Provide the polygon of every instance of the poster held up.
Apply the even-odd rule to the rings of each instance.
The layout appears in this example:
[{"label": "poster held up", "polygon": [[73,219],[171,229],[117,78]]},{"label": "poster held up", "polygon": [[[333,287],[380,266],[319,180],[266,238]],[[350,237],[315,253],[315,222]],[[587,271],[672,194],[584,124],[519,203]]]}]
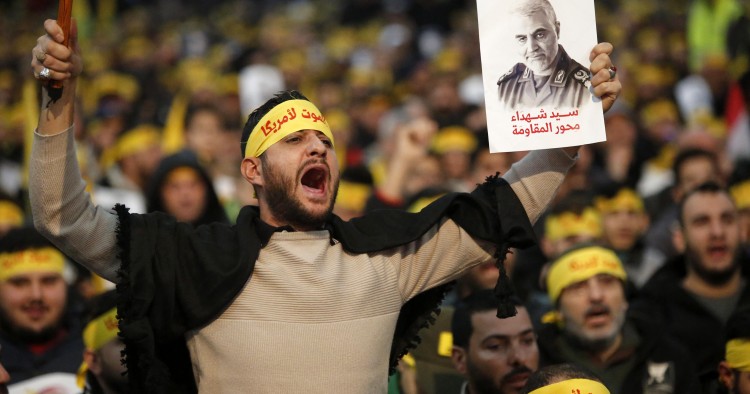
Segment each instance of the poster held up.
[{"label": "poster held up", "polygon": [[490,152],[506,152],[536,150],[595,143],[606,140],[601,100],[593,95],[590,82],[589,57],[592,48],[597,44],[594,0],[516,0],[512,1],[478,0],[477,5],[483,80]]}]

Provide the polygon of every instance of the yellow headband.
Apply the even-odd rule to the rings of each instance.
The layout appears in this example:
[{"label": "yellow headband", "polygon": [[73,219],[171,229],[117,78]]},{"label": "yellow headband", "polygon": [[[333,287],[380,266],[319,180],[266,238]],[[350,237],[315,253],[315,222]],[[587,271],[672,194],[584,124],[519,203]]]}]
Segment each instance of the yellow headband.
[{"label": "yellow headband", "polygon": [[750,339],[741,338],[733,339],[727,342],[726,347],[726,352],[725,357],[727,362],[732,369],[734,369],[745,372],[750,372]]},{"label": "yellow headband", "polygon": [[744,182],[737,184],[730,188],[731,195],[735,202],[737,209],[745,209],[750,208],[750,181],[744,181]]},{"label": "yellow headband", "polygon": [[0,224],[9,224],[15,226],[19,226],[23,224],[24,217],[22,210],[15,204],[9,201],[2,200],[4,201],[0,201]]},{"label": "yellow headband", "polygon": [[37,272],[50,272],[63,274],[65,260],[63,254],[54,248],[47,247],[36,249],[31,249],[7,253],[0,253],[0,282],[5,281],[12,277],[22,274]]},{"label": "yellow headband", "polygon": [[587,379],[570,379],[542,387],[531,392],[528,394],[610,394],[610,391],[602,383]]},{"label": "yellow headband", "polygon": [[321,132],[329,138],[333,144],[334,139],[329,126],[325,118],[314,104],[306,100],[288,100],[278,105],[262,117],[249,136],[245,150],[245,157],[258,157],[270,147],[288,135],[301,130],[316,130]]},{"label": "yellow headband", "polygon": [[545,237],[552,241],[563,239],[571,236],[588,235],[598,238],[601,234],[600,216],[595,209],[589,207],[584,210],[581,215],[570,212],[566,212],[556,215],[550,215],[545,222]]},{"label": "yellow headband", "polygon": [[[117,309],[113,308],[89,322],[86,326],[83,332],[83,340],[86,350],[95,351],[100,349],[110,341],[118,337],[118,328]],[[88,368],[88,364],[84,361],[79,368],[77,375],[77,382],[79,387],[83,388],[85,383],[85,378]]]},{"label": "yellow headband", "polygon": [[586,280],[598,274],[609,274],[622,280],[626,280],[626,274],[618,257],[610,250],[597,246],[591,246],[570,252],[565,254],[553,263],[547,276],[547,288],[548,294],[553,303],[556,303],[563,289],[572,284]]},{"label": "yellow headband", "polygon": [[640,213],[644,212],[644,206],[642,200],[632,189],[627,188],[625,189],[621,189],[616,195],[611,198],[601,197],[596,198],[595,203],[597,209],[602,213],[609,213],[617,211],[632,211]]}]

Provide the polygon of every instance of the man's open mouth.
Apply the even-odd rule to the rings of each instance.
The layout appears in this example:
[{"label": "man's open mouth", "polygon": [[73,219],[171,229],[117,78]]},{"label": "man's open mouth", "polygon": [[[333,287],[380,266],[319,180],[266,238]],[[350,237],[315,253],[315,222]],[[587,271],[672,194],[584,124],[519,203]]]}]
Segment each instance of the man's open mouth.
[{"label": "man's open mouth", "polygon": [[325,193],[328,176],[328,172],[325,166],[317,165],[309,168],[304,172],[301,178],[301,185],[307,190],[312,192],[321,194]]}]

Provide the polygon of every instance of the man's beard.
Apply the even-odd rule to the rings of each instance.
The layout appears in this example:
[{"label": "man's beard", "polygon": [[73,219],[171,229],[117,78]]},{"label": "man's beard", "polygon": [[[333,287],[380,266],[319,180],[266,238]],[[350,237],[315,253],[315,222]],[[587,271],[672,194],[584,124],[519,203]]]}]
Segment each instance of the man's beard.
[{"label": "man's beard", "polygon": [[564,334],[569,343],[573,346],[586,351],[594,353],[604,351],[614,344],[620,334],[625,321],[625,313],[616,314],[611,311],[609,307],[599,304],[589,308],[586,314],[590,313],[592,309],[602,312],[606,311],[612,315],[614,319],[612,323],[612,331],[607,335],[596,337],[592,337],[587,335],[583,327],[573,324],[569,321],[565,322],[566,329],[564,330]]},{"label": "man's beard", "polygon": [[688,246],[685,253],[688,266],[704,281],[710,285],[716,287],[721,286],[729,282],[739,268],[739,262],[738,253],[736,250],[732,260],[732,264],[726,268],[718,270],[714,269],[707,269],[701,264],[699,254],[690,248]]},{"label": "man's beard", "polygon": [[[269,209],[280,220],[284,223],[290,225],[294,228],[314,229],[322,227],[326,219],[332,212],[335,201],[338,188],[338,179],[333,186],[333,196],[326,210],[320,214],[316,214],[307,210],[301,201],[294,195],[294,191],[308,162],[304,163],[297,172],[294,179],[289,179],[268,165],[266,160],[263,167],[263,176],[265,183],[264,187]],[[328,174],[328,181],[325,185],[330,185],[330,168]]]},{"label": "man's beard", "polygon": [[39,331],[35,331],[27,328],[15,326],[11,321],[4,309],[0,308],[0,330],[4,332],[9,336],[25,344],[42,344],[53,339],[58,333],[62,325],[62,316],[65,316],[66,312],[64,309],[60,319],[43,328]]},{"label": "man's beard", "polygon": [[530,375],[533,371],[524,365],[520,365],[514,368],[509,373],[502,377],[500,381],[493,381],[493,378],[479,370],[471,360],[471,359],[467,353],[467,371],[473,390],[470,394],[496,394],[501,393],[503,383],[505,382],[514,376],[521,373],[526,373]]}]

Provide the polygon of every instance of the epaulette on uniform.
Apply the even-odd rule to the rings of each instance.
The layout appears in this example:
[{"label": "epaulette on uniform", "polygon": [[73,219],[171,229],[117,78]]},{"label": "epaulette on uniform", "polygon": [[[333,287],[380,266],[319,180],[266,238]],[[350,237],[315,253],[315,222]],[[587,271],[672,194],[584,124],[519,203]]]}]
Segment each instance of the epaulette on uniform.
[{"label": "epaulette on uniform", "polygon": [[509,70],[499,77],[497,84],[499,85],[503,82],[517,75],[521,72],[521,67],[519,67],[519,64],[515,64],[517,65],[512,66]]},{"label": "epaulette on uniform", "polygon": [[590,76],[589,71],[585,68],[581,66],[577,66],[571,73],[572,77],[580,84],[586,87],[586,83],[590,81]]}]

